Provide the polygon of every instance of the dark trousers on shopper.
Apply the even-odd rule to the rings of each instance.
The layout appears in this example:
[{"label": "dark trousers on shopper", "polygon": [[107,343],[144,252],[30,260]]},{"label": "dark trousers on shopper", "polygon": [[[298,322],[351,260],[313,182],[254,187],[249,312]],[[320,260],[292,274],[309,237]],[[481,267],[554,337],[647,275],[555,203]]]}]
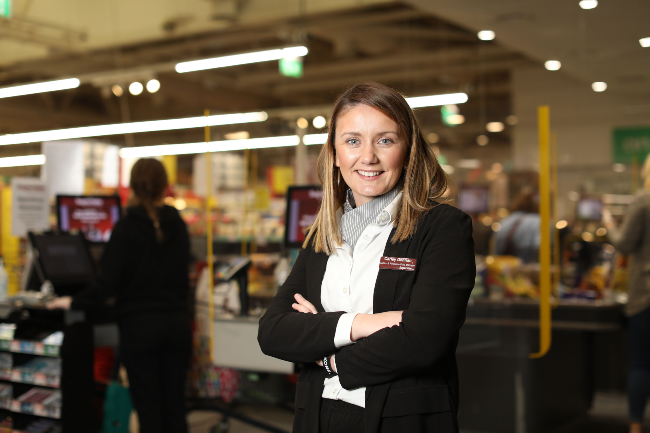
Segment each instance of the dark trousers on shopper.
[{"label": "dark trousers on shopper", "polygon": [[118,321],[120,333],[120,356],[127,371],[133,403],[138,415],[141,433],[187,433],[185,397],[185,382],[190,361],[192,342],[192,335],[189,315],[184,312],[148,312],[123,318]]},{"label": "dark trousers on shopper", "polygon": [[640,313],[630,317],[628,322],[629,328],[629,351],[628,401],[629,403],[630,421],[642,423],[646,405],[650,391],[650,307]]}]

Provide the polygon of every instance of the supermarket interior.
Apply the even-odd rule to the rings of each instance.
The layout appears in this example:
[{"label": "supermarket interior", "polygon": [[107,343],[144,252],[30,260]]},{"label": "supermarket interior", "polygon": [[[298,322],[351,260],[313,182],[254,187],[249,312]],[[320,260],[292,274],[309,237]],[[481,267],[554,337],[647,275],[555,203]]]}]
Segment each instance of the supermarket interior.
[{"label": "supermarket interior", "polygon": [[[449,179],[446,191],[438,198],[472,217],[476,277],[455,353],[458,372],[457,432],[472,433],[650,432],[643,413],[650,388],[650,251],[646,252],[650,206],[643,193],[650,181],[650,33],[647,2],[642,0],[157,0],[60,1],[0,0],[0,432],[159,432],[134,407],[155,397],[129,391],[142,384],[134,375],[135,334],[164,326],[168,335],[184,325],[180,315],[191,317],[191,357],[177,368],[184,378],[180,404],[188,426],[161,430],[197,433],[290,432],[295,419],[297,382],[304,365],[264,355],[258,342],[258,323],[294,266],[309,227],[316,222],[324,192],[319,175],[319,153],[326,147],[334,102],[343,91],[357,84],[378,82],[400,92],[417,117],[424,139]],[[128,323],[123,299],[148,305],[123,287],[169,286],[174,265],[188,290],[172,309],[142,313]],[[161,162],[166,179],[159,207],[147,207],[139,182],[150,158]],[[134,205],[140,206],[152,240],[179,259],[156,259],[158,252],[138,246]],[[76,297],[111,280],[118,287],[91,306]],[[109,276],[108,263],[121,260],[136,283]],[[184,222],[157,213],[163,204]],[[149,348],[149,359],[174,357]],[[173,224],[181,228],[180,238],[168,235]],[[189,247],[189,259],[171,244]],[[116,253],[118,243],[136,248]],[[143,277],[147,265],[159,275]],[[169,311],[170,319],[157,320],[161,311]]]}]

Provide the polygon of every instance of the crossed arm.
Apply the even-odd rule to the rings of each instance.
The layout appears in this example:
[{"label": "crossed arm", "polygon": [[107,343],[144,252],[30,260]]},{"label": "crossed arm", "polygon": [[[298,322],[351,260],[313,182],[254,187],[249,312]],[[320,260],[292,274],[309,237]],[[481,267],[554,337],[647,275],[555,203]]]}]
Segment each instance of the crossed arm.
[{"label": "crossed arm", "polygon": [[[388,328],[394,326],[399,326],[402,320],[402,311],[391,311],[375,314],[357,314],[353,321],[350,334],[350,340],[354,342],[362,338],[368,337],[381,329]],[[304,313],[319,314],[314,306],[300,294],[293,295],[297,303],[292,304],[292,308],[299,312]],[[333,353],[330,358],[334,371],[337,371]],[[323,366],[321,358],[315,362],[320,366]]]},{"label": "crossed arm", "polygon": [[387,382],[410,375],[419,370],[428,368],[455,348],[454,343],[458,331],[464,322],[467,303],[474,281],[475,273],[471,221],[468,216],[452,208],[440,212],[421,242],[417,278],[410,292],[410,300],[406,310],[368,315],[357,315],[352,325],[351,339],[355,344],[337,348],[334,343],[335,328],[343,312],[317,312],[313,305],[296,296],[305,289],[307,269],[306,251],[301,251],[290,276],[261,320],[258,338],[262,351],[268,355],[298,363],[316,362],[326,356],[336,354],[334,364],[343,388],[350,389]]}]

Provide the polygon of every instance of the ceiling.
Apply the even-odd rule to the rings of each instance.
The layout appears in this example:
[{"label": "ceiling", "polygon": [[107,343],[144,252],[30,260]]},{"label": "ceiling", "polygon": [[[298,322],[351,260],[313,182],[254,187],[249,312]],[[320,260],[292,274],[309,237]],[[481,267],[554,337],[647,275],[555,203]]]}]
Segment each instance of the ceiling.
[{"label": "ceiling", "polygon": [[648,21],[650,5],[647,0],[600,0],[596,9],[586,10],[580,9],[578,0],[409,0],[409,3],[421,10],[427,11],[473,31],[488,29],[496,31],[498,44],[523,54],[541,64],[547,60],[561,60],[562,72],[584,81],[587,86],[599,80],[608,83],[608,92],[614,92],[650,95],[650,48],[642,48],[638,39],[650,36]]},{"label": "ceiling", "polygon": [[[189,0],[181,15],[175,2],[160,2],[165,10],[143,19],[139,28],[132,15],[157,3],[148,0],[104,2],[117,8],[130,7],[131,15],[119,15],[113,28],[97,24],[116,12],[109,9],[66,14],[52,9],[52,4],[41,0],[17,0],[15,10],[26,10],[22,19],[36,22],[51,14],[51,22],[65,15],[54,30],[59,38],[30,38],[6,32],[0,42],[0,86],[68,76],[93,78],[77,89],[0,100],[0,134],[129,121],[172,118],[201,115],[206,107],[213,113],[246,111],[264,109],[269,113],[269,122],[246,126],[252,137],[294,133],[296,117],[326,115],[337,94],[354,83],[373,80],[393,86],[409,96],[465,91],[471,98],[460,108],[466,123],[454,128],[442,126],[438,107],[421,109],[419,117],[426,130],[441,135],[441,146],[475,146],[476,136],[485,132],[485,122],[505,119],[510,113],[509,72],[512,67],[529,61],[520,54],[497,43],[479,41],[475,33],[405,3],[381,1],[337,1],[325,2],[268,0],[264,2]],[[311,50],[304,60],[304,76],[299,79],[283,77],[278,72],[277,61],[198,72],[179,74],[168,66],[180,61],[279,47],[304,43]],[[173,132],[135,134],[132,141],[122,136],[107,137],[108,141],[119,144],[138,145],[200,141],[203,133],[197,129]],[[114,96],[109,89],[112,84],[128,85],[130,80],[155,76],[161,81],[161,90],[154,94]],[[34,144],[0,147],[0,156],[33,153]],[[508,129],[491,137],[494,145],[509,145],[509,133]],[[216,128],[214,139],[243,127],[234,126]],[[68,0],[67,9],[88,8],[87,2]],[[23,56],[3,49],[12,44],[22,47]],[[117,43],[109,43],[111,34],[119,35]],[[38,31],[53,30],[37,25]],[[79,25],[79,15],[88,20]]]}]

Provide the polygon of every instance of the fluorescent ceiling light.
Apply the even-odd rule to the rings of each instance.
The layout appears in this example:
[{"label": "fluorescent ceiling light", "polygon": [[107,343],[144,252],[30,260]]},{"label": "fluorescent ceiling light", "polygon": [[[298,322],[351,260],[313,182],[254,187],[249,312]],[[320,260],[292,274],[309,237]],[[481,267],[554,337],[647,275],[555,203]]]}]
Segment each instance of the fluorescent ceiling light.
[{"label": "fluorescent ceiling light", "polygon": [[582,0],[579,2],[579,6],[583,9],[587,10],[596,8],[598,5],[598,1],[596,0]]},{"label": "fluorescent ceiling light", "polygon": [[483,31],[479,31],[477,35],[481,40],[488,41],[495,39],[495,32],[491,30],[481,30]]},{"label": "fluorescent ceiling light", "polygon": [[227,114],[186,118],[149,121],[103,125],[72,128],[56,130],[11,134],[0,136],[0,145],[8,145],[69,139],[147,132],[174,130],[243,123],[260,122],[265,121],[268,117],[267,112],[252,112],[250,113]]},{"label": "fluorescent ceiling light", "polygon": [[123,158],[139,158],[170,155],[197,154],[198,153],[228,151],[293,146],[299,145],[299,137],[296,135],[286,136],[258,138],[239,140],[233,140],[217,141],[206,143],[204,142],[194,143],[134,147],[122,148],[119,155]]},{"label": "fluorescent ceiling light", "polygon": [[308,49],[303,46],[299,46],[281,49],[275,49],[250,53],[232,55],[206,59],[178,63],[175,68],[177,72],[181,73],[219,68],[247,64],[277,60],[284,58],[292,58],[301,57],[307,55]]},{"label": "fluorescent ceiling light", "polygon": [[598,92],[602,92],[606,90],[607,88],[607,84],[604,82],[594,82],[593,84],[592,82],[592,87],[593,91]]},{"label": "fluorescent ceiling light", "polygon": [[44,154],[38,155],[18,156],[10,157],[6,157],[0,158],[0,167],[11,167],[26,166],[43,165],[46,159]]},{"label": "fluorescent ceiling light", "polygon": [[451,104],[458,104],[467,102],[469,96],[465,93],[455,93],[451,94],[445,94],[417,97],[405,98],[410,107],[414,109],[416,108],[446,105]]},{"label": "fluorescent ceiling light", "polygon": [[36,83],[0,88],[0,98],[5,98],[25,95],[41,93],[62,90],[77,88],[80,84],[80,79],[75,78]]},{"label": "fluorescent ceiling light", "polygon": [[560,69],[561,67],[561,62],[556,60],[550,60],[545,62],[545,68],[550,71],[556,71]]},{"label": "fluorescent ceiling light", "polygon": [[326,143],[328,135],[327,133],[322,133],[320,134],[308,134],[303,137],[303,143],[306,145],[321,145]]},{"label": "fluorescent ceiling light", "polygon": [[650,47],[650,37],[646,37],[639,40],[640,45],[643,47]]}]

